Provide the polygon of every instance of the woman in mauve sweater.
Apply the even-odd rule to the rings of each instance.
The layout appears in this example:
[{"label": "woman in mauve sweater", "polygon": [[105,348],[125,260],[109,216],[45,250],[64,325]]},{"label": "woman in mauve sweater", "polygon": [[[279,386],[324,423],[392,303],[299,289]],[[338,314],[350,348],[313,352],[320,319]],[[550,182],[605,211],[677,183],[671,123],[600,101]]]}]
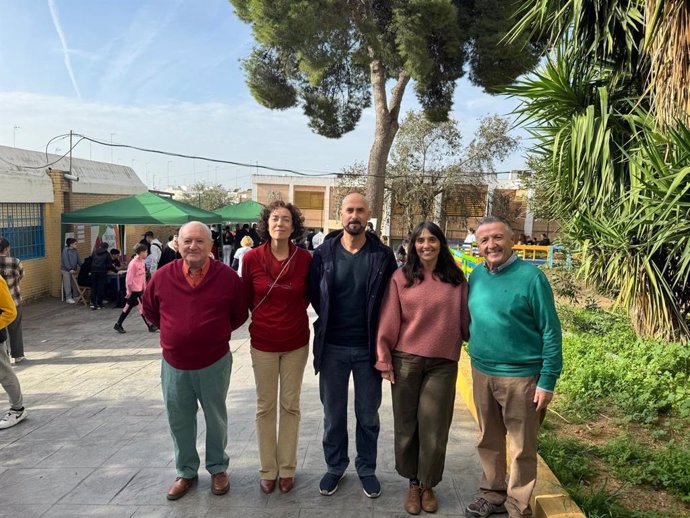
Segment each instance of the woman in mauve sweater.
[{"label": "woman in mauve sweater", "polygon": [[404,507],[409,514],[419,514],[422,509],[430,513],[437,511],[438,505],[433,489],[442,479],[449,430],[453,414],[457,368],[462,341],[469,339],[469,314],[467,304],[468,285],[462,272],[455,263],[442,230],[435,223],[423,222],[416,227],[411,235],[406,264],[394,273],[383,303],[378,332],[376,366],[383,378],[391,382],[392,402],[394,417],[394,442],[397,473],[410,480]]},{"label": "woman in mauve sweater", "polygon": [[134,306],[139,306],[139,311],[150,332],[155,332],[159,329],[147,321],[142,312],[142,308],[139,304],[139,300],[143,295],[146,285],[146,273],[145,260],[148,254],[147,246],[139,242],[134,248],[134,257],[128,264],[125,282],[126,290],[125,305],[114,327],[116,331],[122,334],[126,333],[122,325]]},{"label": "woman in mauve sweater", "polygon": [[[297,460],[296,456],[300,421],[300,396],[304,370],[307,362],[309,335],[307,279],[311,257],[310,253],[293,245],[290,241],[304,233],[303,216],[297,207],[279,200],[262,209],[258,229],[264,244],[247,252],[242,259],[242,281],[246,290],[248,303],[253,315],[249,329],[251,341],[251,355],[257,394],[256,426],[260,460],[260,488],[265,493],[271,493],[275,488],[277,478],[280,491],[287,493],[293,488]],[[279,428],[276,434],[278,404],[280,408]]]}]

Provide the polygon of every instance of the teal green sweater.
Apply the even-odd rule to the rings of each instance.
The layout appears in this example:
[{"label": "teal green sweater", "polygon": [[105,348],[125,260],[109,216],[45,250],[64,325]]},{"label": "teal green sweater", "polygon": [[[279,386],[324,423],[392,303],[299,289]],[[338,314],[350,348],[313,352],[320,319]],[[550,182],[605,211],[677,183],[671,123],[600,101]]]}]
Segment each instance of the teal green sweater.
[{"label": "teal green sweater", "polygon": [[485,374],[492,376],[530,376],[539,374],[538,387],[552,392],[562,369],[562,338],[560,322],[556,310],[552,291],[544,273],[536,267],[518,258],[503,270],[492,274],[482,265],[475,268],[469,279],[469,308],[471,317],[469,351],[473,367]]}]

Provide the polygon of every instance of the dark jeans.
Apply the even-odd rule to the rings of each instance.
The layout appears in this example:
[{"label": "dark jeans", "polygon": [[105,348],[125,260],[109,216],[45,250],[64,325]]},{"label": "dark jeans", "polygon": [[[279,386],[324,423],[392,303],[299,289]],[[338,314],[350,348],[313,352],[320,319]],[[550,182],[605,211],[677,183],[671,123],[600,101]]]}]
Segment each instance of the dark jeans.
[{"label": "dark jeans", "polygon": [[12,358],[24,357],[23,331],[22,330],[22,306],[20,303],[17,307],[17,315],[14,321],[7,326],[8,336],[9,334],[10,350],[10,354]]},{"label": "dark jeans", "polygon": [[105,288],[107,280],[107,272],[91,272],[91,282],[92,286],[91,295],[91,306],[103,306],[103,302],[105,293]]},{"label": "dark jeans", "polygon": [[378,412],[381,402],[381,375],[372,365],[367,348],[340,346],[325,343],[319,380],[320,390],[320,398],[324,408],[324,427],[323,446],[328,472],[339,476],[344,473],[349,463],[347,421],[349,379],[351,372],[354,380],[357,454],[355,464],[359,477],[376,474],[377,444],[380,426]]}]

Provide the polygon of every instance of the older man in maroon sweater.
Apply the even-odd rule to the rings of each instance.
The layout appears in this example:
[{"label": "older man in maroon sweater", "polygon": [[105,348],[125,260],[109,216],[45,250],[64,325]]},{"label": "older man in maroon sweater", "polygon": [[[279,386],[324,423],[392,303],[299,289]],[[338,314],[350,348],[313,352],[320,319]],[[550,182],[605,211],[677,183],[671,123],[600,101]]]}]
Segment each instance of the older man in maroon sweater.
[{"label": "older man in maroon sweater", "polygon": [[180,229],[178,243],[182,258],[172,262],[159,269],[146,289],[143,302],[143,311],[146,318],[160,329],[160,338],[163,356],[161,375],[163,395],[175,448],[177,477],[167,493],[167,499],[175,500],[185,495],[197,480],[200,461],[196,446],[196,416],[199,404],[204,412],[206,427],[206,468],[212,476],[211,493],[218,495],[227,493],[229,486],[227,471],[229,459],[225,451],[227,440],[227,414],[226,401],[232,365],[232,355],[229,348],[230,334],[247,320],[248,309],[240,279],[235,272],[221,262],[210,260],[212,236],[207,226],[199,222],[189,222]]}]

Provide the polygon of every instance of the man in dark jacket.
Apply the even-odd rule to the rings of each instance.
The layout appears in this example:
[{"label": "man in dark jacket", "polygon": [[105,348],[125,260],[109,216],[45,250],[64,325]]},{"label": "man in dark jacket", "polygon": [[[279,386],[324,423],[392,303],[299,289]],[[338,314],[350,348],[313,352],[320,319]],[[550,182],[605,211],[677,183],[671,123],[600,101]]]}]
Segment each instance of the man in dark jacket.
[{"label": "man in dark jacket", "polygon": [[[376,336],[381,302],[391,276],[397,267],[391,249],[383,245],[375,234],[364,231],[371,214],[366,198],[358,193],[351,193],[344,198],[340,211],[342,230],[329,234],[323,244],[315,250],[310,269],[309,289],[311,302],[319,317],[314,326],[314,368],[320,375],[320,396],[324,409],[324,432],[323,443],[327,472],[321,480],[319,489],[322,495],[332,495],[336,491],[348,465],[347,403],[350,373],[355,385],[356,442],[357,452],[355,464],[365,495],[371,498],[379,497],[381,489],[376,473],[377,445],[379,430],[378,410],[381,402],[381,377],[374,367],[376,355]],[[332,301],[337,301],[337,311]]]},{"label": "man in dark jacket", "polygon": [[113,265],[112,258],[109,251],[109,247],[108,243],[102,242],[92,254],[91,275],[91,310],[103,309],[103,303],[107,278],[107,272],[110,271],[117,273],[117,268]]}]

